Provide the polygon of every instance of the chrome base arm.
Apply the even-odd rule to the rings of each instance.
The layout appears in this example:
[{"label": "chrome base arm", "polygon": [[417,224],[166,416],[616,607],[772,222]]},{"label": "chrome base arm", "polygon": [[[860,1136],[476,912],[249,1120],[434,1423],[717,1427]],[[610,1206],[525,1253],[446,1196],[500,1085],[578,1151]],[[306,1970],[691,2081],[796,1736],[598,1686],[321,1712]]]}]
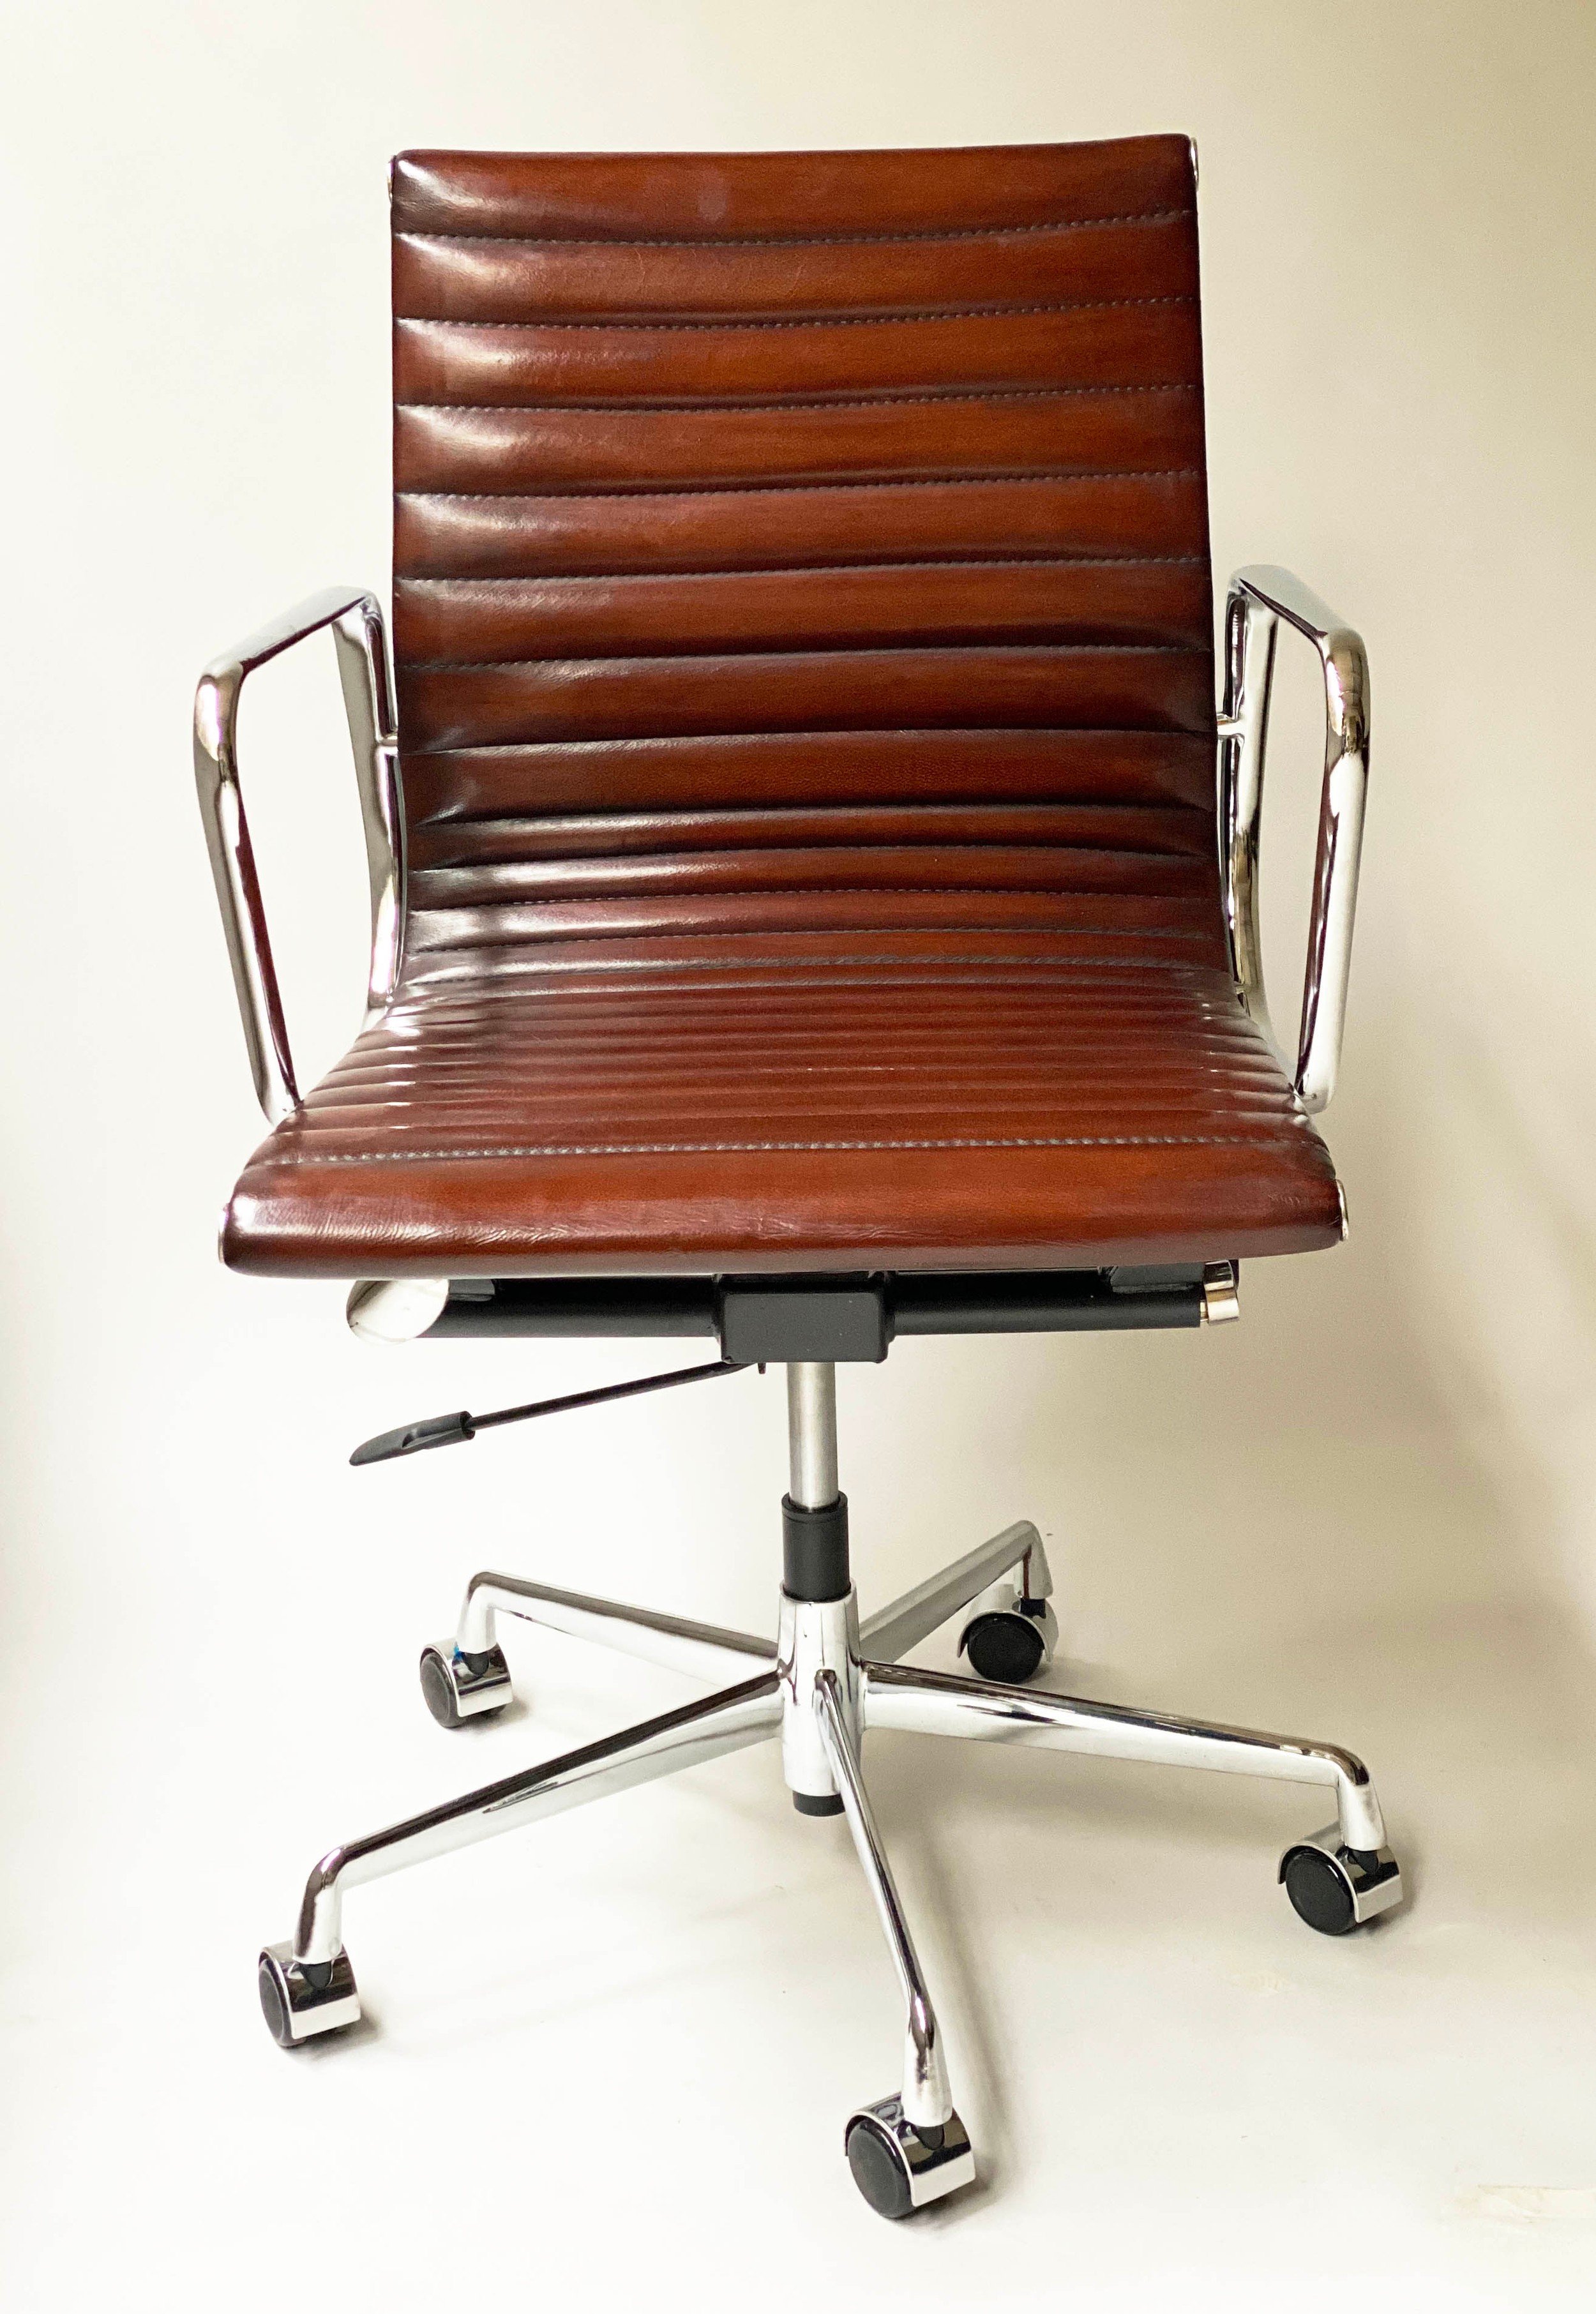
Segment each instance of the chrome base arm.
[{"label": "chrome base arm", "polygon": [[341,1897],[345,1889],[620,1790],[657,1780],[772,1736],[779,1731],[780,1712],[777,1678],[772,1672],[493,1783],[360,1840],[334,1848],[316,1865],[306,1884],[292,1956],[301,1968],[330,1964],[341,1951]]},{"label": "chrome base arm", "polygon": [[457,1629],[455,1647],[461,1655],[486,1655],[496,1646],[496,1616],[504,1613],[693,1677],[729,1682],[748,1674],[756,1664],[773,1664],[777,1651],[771,1642],[752,1636],[585,1594],[580,1594],[485,1570],[472,1576],[467,1587]]},{"label": "chrome base arm", "polygon": [[1052,1594],[1053,1584],[1040,1535],[1033,1524],[1022,1520],[1010,1525],[951,1566],[930,1577],[865,1621],[860,1630],[860,1647],[866,1657],[894,1664],[1013,1568],[1023,1567],[1021,1591],[1027,1598],[1045,1599]]},{"label": "chrome base arm", "polygon": [[1357,1757],[1339,1746],[1035,1691],[993,1687],[985,1683],[869,1661],[861,1667],[865,1728],[890,1728],[1090,1753],[1104,1757],[1253,1775],[1286,1781],[1328,1786],[1336,1791],[1342,1840],[1350,1850],[1366,1852],[1383,1849],[1386,1832],[1370,1772]]},{"label": "chrome base arm", "polygon": [[953,2107],[934,2012],[866,1790],[836,1673],[824,1668],[814,1684],[814,1709],[858,1856],[871,1892],[904,1999],[906,2017],[902,2115],[915,2131],[941,2131],[953,2116]]}]

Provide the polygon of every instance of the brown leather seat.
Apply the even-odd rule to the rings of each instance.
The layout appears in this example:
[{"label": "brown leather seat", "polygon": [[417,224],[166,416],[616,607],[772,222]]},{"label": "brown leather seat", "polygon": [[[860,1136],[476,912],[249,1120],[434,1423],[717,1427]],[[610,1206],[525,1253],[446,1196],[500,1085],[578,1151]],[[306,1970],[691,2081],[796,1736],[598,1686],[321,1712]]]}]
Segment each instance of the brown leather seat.
[{"label": "brown leather seat", "polygon": [[390,1011],[250,1161],[228,1209],[223,1250],[235,1267],[301,1276],[1038,1267],[1234,1258],[1334,1243],[1342,1222],[1332,1163],[1237,997],[1220,912],[1214,803],[1214,693],[1194,185],[1184,138],[1075,146],[736,156],[406,155],[394,164],[395,637],[407,848],[406,962]]}]

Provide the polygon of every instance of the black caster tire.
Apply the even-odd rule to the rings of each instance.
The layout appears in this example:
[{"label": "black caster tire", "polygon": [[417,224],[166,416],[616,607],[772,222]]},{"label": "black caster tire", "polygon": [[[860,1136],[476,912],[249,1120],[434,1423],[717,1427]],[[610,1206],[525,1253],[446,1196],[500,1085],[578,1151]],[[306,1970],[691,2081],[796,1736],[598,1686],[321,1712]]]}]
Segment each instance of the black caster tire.
[{"label": "black caster tire", "polygon": [[1352,1887],[1332,1859],[1319,1849],[1305,1847],[1292,1851],[1283,1861],[1281,1877],[1293,1910],[1307,1925],[1326,1936],[1345,1936],[1357,1927]]},{"label": "black caster tire", "polygon": [[853,2181],[865,2202],[879,2216],[895,2221],[908,2217],[913,2208],[908,2171],[901,2154],[885,2130],[872,2121],[862,2118],[855,2121],[848,2131],[845,2149]]},{"label": "black caster tire", "polygon": [[1021,1685],[1032,1680],[1042,1667],[1048,1649],[1043,1632],[1032,1620],[1017,1612],[1001,1612],[980,1615],[969,1625],[964,1638],[964,1651],[974,1674],[993,1684]]},{"label": "black caster tire", "polygon": [[454,1686],[441,1653],[434,1648],[428,1648],[420,1656],[419,1678],[424,1701],[436,1722],[446,1729],[458,1729],[464,1724],[459,1709]]},{"label": "black caster tire", "polygon": [[278,2047],[290,2050],[295,2045],[287,2006],[278,1972],[263,1956],[258,1967],[258,1991],[260,2009],[267,2028]]}]

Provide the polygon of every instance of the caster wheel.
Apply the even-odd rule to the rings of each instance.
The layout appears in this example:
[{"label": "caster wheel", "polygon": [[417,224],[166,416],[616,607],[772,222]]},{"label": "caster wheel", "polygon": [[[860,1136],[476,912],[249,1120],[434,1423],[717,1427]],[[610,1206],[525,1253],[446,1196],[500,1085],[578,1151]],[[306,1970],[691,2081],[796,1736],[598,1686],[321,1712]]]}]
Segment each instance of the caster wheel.
[{"label": "caster wheel", "polygon": [[258,1965],[258,1991],[263,2018],[275,2042],[289,2049],[321,2035],[344,2030],[358,2021],[361,2014],[357,1988],[347,1953],[340,1951],[330,1964],[303,1964],[295,1958],[291,1942],[263,1948]]},{"label": "caster wheel", "polygon": [[457,1729],[470,1719],[492,1717],[512,1700],[513,1692],[508,1668],[502,1653],[497,1647],[482,1654],[466,1655],[456,1649],[428,1647],[419,1660],[419,1678],[425,1701],[435,1720],[445,1728]]},{"label": "caster wheel", "polygon": [[914,2206],[908,2168],[898,2147],[884,2127],[871,2120],[860,2119],[851,2124],[846,2140],[847,2157],[855,2185],[869,2207],[878,2215],[892,2221],[908,2216]]},{"label": "caster wheel", "polygon": [[904,2118],[901,2098],[895,2097],[859,2110],[850,2118],[845,2133],[845,2150],[853,2180],[864,2200],[877,2214],[895,2221],[974,2181],[975,2168],[968,2135],[956,2112],[939,2129],[917,2128]]},{"label": "caster wheel", "polygon": [[1353,1891],[1344,1873],[1321,1850],[1306,1847],[1291,1852],[1283,1867],[1282,1877],[1289,1900],[1300,1918],[1321,1934],[1336,1936],[1347,1934],[1357,1925]]},{"label": "caster wheel", "polygon": [[1024,1600],[1007,1585],[999,1594],[965,1626],[959,1646],[977,1677],[996,1683],[1017,1685],[1030,1681],[1051,1662],[1057,1636],[1056,1617],[1045,1600]]},{"label": "caster wheel", "polygon": [[1285,1851],[1278,1875],[1295,1912],[1309,1926],[1325,1936],[1345,1936],[1400,1903],[1403,1893],[1399,1868],[1391,1850],[1357,1850],[1342,1844],[1336,1826]]}]

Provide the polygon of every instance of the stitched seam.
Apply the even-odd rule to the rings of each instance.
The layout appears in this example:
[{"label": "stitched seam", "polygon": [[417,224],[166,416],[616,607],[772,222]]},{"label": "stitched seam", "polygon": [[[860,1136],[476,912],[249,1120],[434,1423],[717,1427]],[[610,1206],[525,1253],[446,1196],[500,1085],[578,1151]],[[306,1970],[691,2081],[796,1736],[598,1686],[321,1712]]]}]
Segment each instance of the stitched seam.
[{"label": "stitched seam", "polygon": [[1069,1038],[1100,1036],[1126,1020],[1135,1036],[1156,1036],[1171,1021],[1221,1055],[1250,1066],[1265,1054],[1239,999],[1191,988],[1191,965],[1144,958],[1102,959],[1073,993],[1050,979],[942,971],[918,976],[877,968],[870,978],[750,970],[740,982],[716,976],[738,968],[725,959],[705,958],[701,979],[624,976],[590,961],[552,971],[533,965],[463,990],[456,984],[419,985],[351,1049],[349,1059],[372,1067],[423,1040],[444,1038],[474,1046],[489,1015],[505,1016],[542,1037],[626,1030],[651,1041],[670,1031],[703,1038],[722,1035],[727,1004],[774,1026],[790,1046],[801,1034],[805,1002],[837,1002],[841,1036],[858,1021],[874,1022],[887,1001],[911,994],[929,1009],[924,1038],[966,1035],[969,1022],[995,1002],[1006,1030],[1030,1037],[1037,1021]]},{"label": "stitched seam", "polygon": [[920,325],[923,323],[1167,305],[1195,305],[1195,295],[1181,293],[1150,297],[1062,301],[1019,305],[1000,305],[860,314],[822,314],[787,319],[683,321],[553,320],[540,318],[520,321],[484,320],[395,313],[393,322],[462,329],[516,329],[525,332],[549,331],[590,333],[598,331],[665,334]]},{"label": "stitched seam", "polygon": [[[537,747],[569,748],[612,746],[674,748],[691,746],[740,745],[766,740],[811,744],[820,738],[908,739],[921,743],[951,735],[961,738],[1018,737],[1149,739],[1213,743],[1212,734],[1135,726],[1021,726],[980,725],[895,728],[846,727],[773,732],[646,735],[631,739],[546,740],[470,743],[440,748],[402,747],[401,753],[414,756],[520,752]],[[1206,808],[1206,805],[1191,805],[1184,808]]]},{"label": "stitched seam", "polygon": [[588,490],[537,493],[527,491],[473,492],[396,489],[394,497],[442,500],[496,500],[552,505],[590,499],[639,499],[683,497],[700,498],[761,493],[812,494],[825,490],[848,490],[1006,486],[1027,486],[1038,482],[1071,483],[1127,480],[1201,479],[1205,472],[1201,466],[1173,469],[1127,469],[1097,470],[1041,469],[1005,473],[957,474],[811,483],[772,482],[684,485],[639,490]]},{"label": "stitched seam", "polygon": [[[1010,835],[1010,826],[1018,816],[1045,813],[1078,816],[1136,815],[1110,824],[1107,835],[1144,835],[1138,818],[1148,813],[1182,814],[1208,825],[1212,808],[1195,804],[999,802],[974,804],[947,803],[661,806],[548,812],[532,804],[474,811],[418,812],[410,820],[411,832],[445,828],[492,832],[557,831],[597,839],[611,837],[616,828],[652,822],[661,835],[681,834],[683,826],[746,826],[757,835],[778,835],[782,823],[824,821],[826,830],[809,842],[777,843],[777,849],[848,848],[953,843],[981,848],[993,843],[1045,849],[1080,849],[1080,842],[1066,820],[1052,835]],[[943,838],[936,833],[955,814],[978,816],[992,823],[995,834]],[[887,817],[904,819],[907,830],[902,837],[868,835],[860,826],[856,844],[846,842],[851,825]],[[1139,853],[1150,847],[1093,839],[1086,848]],[[1207,858],[1209,847],[1195,826],[1201,856]],[[1168,856],[1197,857],[1199,853],[1181,851]],[[1152,846],[1149,856],[1166,856],[1160,847]],[[731,848],[764,849],[763,843]],[[677,843],[675,851],[701,849]]]},{"label": "stitched seam", "polygon": [[[549,1062],[584,1066],[599,1060],[662,1067],[661,1038],[669,1038],[669,1062],[683,1067],[712,1058],[725,1070],[744,1066],[754,1050],[781,1058],[807,1049],[826,1066],[840,1066],[860,1033],[872,1034],[881,1007],[851,1006],[819,1043],[797,1008],[778,1004],[767,984],[756,983],[742,994],[755,1013],[752,1023],[726,1021],[724,992],[702,991],[702,1004],[657,1004],[636,1011],[595,990],[517,1007],[517,1016],[538,1041],[523,1055],[519,1068],[533,1076]],[[1062,1056],[1121,1053],[1125,1068],[1177,1024],[1185,1050],[1251,1084],[1260,1076],[1278,1084],[1280,1074],[1257,1043],[1245,1038],[1230,1011],[1178,1013],[1152,1002],[1160,992],[1144,988],[1111,992],[1119,999],[1055,1020],[1044,989],[1022,1006],[1010,988],[993,1034],[999,1040],[982,1065],[1017,1071],[1034,1055],[1040,1069],[1052,1070]],[[408,1073],[407,1082],[483,1070],[486,1082],[499,1064],[485,1064],[477,1041],[481,1013],[469,1009],[432,1006],[416,1013],[410,1034],[383,1029],[349,1055],[330,1080]],[[900,1038],[894,1069],[916,1069],[966,1044],[970,1023],[983,1016],[979,992],[970,991],[966,1003],[951,1005],[945,987],[932,1020],[912,1038]],[[1145,1010],[1125,1010],[1132,999],[1143,1000]],[[705,1011],[714,993],[722,1002]],[[426,1064],[411,1047],[419,1041]]]},{"label": "stitched seam", "polygon": [[[751,926],[720,929],[696,927],[686,932],[664,931],[650,934],[622,928],[587,933],[560,932],[527,940],[524,937],[449,941],[419,952],[429,960],[482,950],[483,947],[513,950],[524,948],[625,942],[642,937],[688,939],[695,942],[709,940],[747,940],[754,935]],[[1212,934],[1206,928],[1087,925],[1072,927],[1037,927],[1095,940],[1177,940],[1209,941]],[[508,903],[491,913],[525,918],[529,913],[526,904]],[[693,969],[717,969],[711,958],[694,963]],[[855,961],[902,962],[890,955],[877,959],[860,959]],[[811,932],[810,937],[827,937],[825,927]],[[794,936],[805,936],[804,927],[790,927]],[[443,914],[450,911],[428,909],[428,914]],[[1163,960],[1149,958],[1144,960],[1150,967]],[[518,965],[517,969],[534,968]]]},{"label": "stitched seam", "polygon": [[1109,644],[1083,643],[959,645],[886,643],[783,651],[613,653],[604,654],[564,653],[481,662],[399,661],[398,671],[405,674],[479,672],[577,664],[604,665],[633,661],[652,664],[659,660],[779,659],[784,667],[799,658],[889,656],[895,661],[913,658],[983,657],[1005,651],[1024,651],[1030,654],[1157,655],[1209,656],[1206,645]]},{"label": "stitched seam", "polygon": [[530,247],[595,249],[644,247],[728,249],[756,247],[794,248],[895,244],[1014,236],[1195,217],[1192,208],[1175,208],[1080,218],[1051,219],[1010,225],[869,234],[643,237],[624,238],[475,234],[394,224],[394,238],[512,243]]},{"label": "stitched seam", "polygon": [[[585,1067],[600,1061],[663,1068],[662,1038],[673,1070],[714,1060],[723,1071],[745,1066],[750,1056],[769,1053],[777,1069],[785,1056],[810,1050],[820,1064],[835,1068],[880,1019],[880,1006],[851,1006],[820,1043],[797,1008],[779,1004],[768,984],[756,982],[741,993],[754,1012],[752,1023],[727,1022],[724,991],[703,990],[701,1006],[680,1002],[630,1010],[618,992],[605,1003],[599,990],[554,996],[516,1007],[516,1017],[537,1039],[516,1065],[534,1081],[544,1065]],[[1055,1019],[1045,989],[1022,1006],[1010,988],[982,1066],[1020,1071],[1034,1055],[1040,1071],[1072,1056],[1118,1053],[1126,1070],[1177,1025],[1185,1055],[1221,1069],[1230,1081],[1280,1082],[1279,1071],[1224,1010],[1178,1014],[1152,1002],[1162,992],[1141,988],[1111,992],[1119,999]],[[392,1074],[411,1082],[479,1073],[496,1082],[498,1063],[485,1063],[480,1048],[481,1009],[435,1006],[418,1010],[404,1034],[384,1029],[353,1052],[327,1082]],[[913,1038],[900,1037],[893,1069],[914,1070],[967,1047],[968,1029],[992,1004],[972,989],[965,1004],[950,1005],[945,986],[932,1020]],[[1146,1009],[1126,1011],[1133,997]]]},{"label": "stitched seam", "polygon": [[[551,1049],[629,1050],[653,1057],[661,1037],[670,1036],[673,1051],[721,1049],[728,1037],[785,1053],[802,1047],[830,1054],[878,1020],[883,1004],[906,985],[802,984],[806,994],[824,994],[840,1007],[835,1020],[816,1030],[789,992],[765,978],[751,978],[741,986],[742,1006],[752,1006],[752,1020],[727,1020],[727,989],[707,983],[698,989],[547,988],[520,992],[513,1011],[539,1040],[527,1064],[538,1067],[549,1038]],[[1060,1011],[1056,991],[1043,985],[999,983],[995,1051],[1027,1055],[1045,1035],[1047,1054],[1102,1048],[1105,1039],[1157,1038],[1175,1022],[1193,1050],[1217,1055],[1226,1068],[1269,1066],[1257,1038],[1248,1036],[1239,1006],[1220,1000],[1172,1009],[1166,990],[1138,983],[1105,987]],[[465,1004],[437,1000],[408,1005],[401,1026],[386,1023],[363,1038],[339,1070],[419,1064],[412,1048],[419,1039],[434,1066],[462,1058],[482,1059],[476,1043],[488,1001]],[[978,985],[938,978],[921,987],[931,1017],[898,1045],[911,1058],[965,1040],[971,1022],[992,1013],[993,983],[985,976]]]},{"label": "stitched seam", "polygon": [[797,576],[834,577],[846,573],[929,570],[1183,567],[1207,568],[1206,558],[1199,555],[1131,556],[978,556],[939,557],[867,563],[816,563],[784,566],[765,565],[720,570],[692,569],[681,571],[623,570],[592,572],[542,571],[479,577],[395,572],[396,582],[407,586],[504,587],[536,584],[606,585],[619,580],[675,584],[687,580],[739,579]]},{"label": "stitched seam", "polygon": [[[933,971],[953,976],[952,986],[985,985],[963,977],[968,967],[1004,967],[1007,979],[1025,985],[1036,975],[1036,994],[1047,994],[1047,979],[1088,973],[1113,976],[1151,971],[1219,976],[1217,968],[1158,958],[1026,957],[949,954],[919,956],[887,950],[810,959],[800,954],[742,958],[645,958],[641,964],[592,965],[585,968],[593,974],[631,975],[630,994],[641,985],[657,995],[683,994],[682,980],[667,978],[662,989],[659,976],[737,970],[774,976],[765,985],[785,988],[796,985],[826,986],[821,976],[837,969],[892,967],[899,980],[865,983],[865,988],[926,981]],[[412,983],[392,1002],[384,1018],[414,1017],[446,1010],[461,1002],[457,991]],[[569,996],[569,975],[527,956],[516,959],[516,974],[549,973],[548,996]],[[471,1002],[522,1001],[528,991],[508,985],[507,975],[489,976]],[[1245,1022],[1239,992],[1229,986],[1212,1000],[1196,993],[1200,1002],[1214,1005],[1214,1018],[1229,1018],[1232,1006]],[[745,932],[660,936],[697,939],[752,937]],[[611,988],[602,983],[590,992],[607,999]],[[798,971],[816,976],[800,984],[792,980]],[[463,946],[430,954],[467,953]],[[1039,931],[1029,937],[1057,937]],[[854,984],[842,983],[843,991],[850,994]]]},{"label": "stitched seam", "polygon": [[[951,843],[961,848],[984,848],[994,843],[1029,850],[1106,851],[1124,855],[1208,859],[1210,847],[1204,838],[1212,819],[1212,809],[1196,805],[1001,803],[975,805],[948,803],[657,807],[548,813],[531,804],[474,812],[443,810],[412,815],[410,831],[468,830],[489,840],[497,830],[507,835],[557,831],[575,838],[608,842],[616,830],[650,823],[657,835],[679,838],[658,856],[678,856],[708,848],[679,840],[684,828],[747,827],[751,836],[732,850],[775,850],[912,848]],[[1016,816],[1039,812],[1098,817],[1107,814],[1181,813],[1194,820],[1195,850],[1112,840],[1147,835],[1134,818],[1111,821],[1103,836],[1082,841],[1067,821],[1032,835],[1010,831]],[[978,815],[991,825],[986,834],[943,836],[937,832],[955,814]],[[904,820],[903,835],[870,835],[859,822],[889,817]],[[823,823],[813,838],[782,837],[782,826],[795,821]],[[465,861],[424,862],[411,854],[414,872],[473,864]],[[595,854],[580,851],[535,856],[589,861]],[[639,858],[648,856],[648,845],[602,856]],[[435,832],[428,841],[444,842]]]},{"label": "stitched seam", "polygon": [[325,1106],[330,1085],[432,1085],[436,1089],[491,1093],[510,1082],[579,1093],[599,1071],[612,1093],[683,1081],[699,1069],[718,1078],[751,1068],[784,1084],[784,1064],[797,1055],[830,1078],[898,1078],[894,1092],[913,1088],[928,1068],[965,1056],[959,1078],[972,1089],[1018,1084],[1028,1095],[1057,1092],[1054,1069],[1090,1060],[1114,1067],[1106,1082],[1140,1098],[1170,1088],[1202,1092],[1197,1077],[1221,1073],[1221,1098],[1283,1091],[1279,1070],[1219,1025],[1182,1020],[1182,1047],[1151,1065],[1144,1055],[1125,1055],[1126,1039],[1158,1032],[1169,1015],[1151,1009],[1123,1020],[1115,1007],[1056,1024],[1038,1006],[1026,1021],[1006,1017],[1002,1036],[969,1061],[968,1021],[979,1015],[973,1006],[941,1017],[913,1039],[897,1036],[894,1060],[873,1060],[858,1051],[877,1016],[854,1016],[823,1041],[780,1012],[762,1008],[756,1029],[727,1022],[722,1012],[698,1021],[670,1012],[636,1021],[622,1008],[594,1014],[588,1008],[536,1022],[536,1043],[513,1060],[482,1055],[468,1023],[423,1029],[420,1051],[411,1051],[409,1039],[379,1039],[334,1069],[312,1096]]},{"label": "stitched seam", "polygon": [[913,393],[886,390],[876,394],[836,398],[822,395],[755,398],[706,398],[645,402],[617,396],[604,402],[452,402],[414,399],[395,399],[394,408],[455,412],[518,413],[533,415],[593,414],[629,417],[637,414],[689,414],[796,410],[858,410],[912,404],[976,403],[1049,400],[1091,395],[1197,393],[1195,383],[1177,381],[1136,384],[1073,385],[1025,389]]},{"label": "stitched seam", "polygon": [[[775,985],[786,985],[786,976],[795,970],[823,973],[840,967],[890,967],[911,978],[923,978],[927,966],[959,970],[970,966],[1002,966],[1012,973],[1058,976],[1087,971],[1112,975],[1128,971],[1158,970],[1217,973],[1219,968],[1157,958],[1027,957],[950,954],[924,956],[889,951],[808,958],[804,954],[725,958],[715,957],[686,959],[667,957],[644,958],[639,964],[619,960],[607,967],[600,963],[586,968],[595,972],[666,975],[730,970],[764,971],[780,976]],[[537,962],[533,949],[585,944],[589,936],[561,936],[557,942],[519,943],[488,942],[466,943],[421,952],[428,956],[457,955],[488,948],[521,948],[530,951],[517,958],[514,969],[518,974],[550,969],[551,985],[557,987],[568,976]],[[412,984],[389,1007],[390,1013],[408,1009],[423,1010],[455,1001],[454,991],[439,996]],[[660,939],[750,939],[756,936],[746,930],[657,935]],[[499,977],[489,974],[482,994],[516,994],[516,991],[501,989]],[[833,938],[832,933],[793,932],[785,937]],[[1030,937],[1070,937],[1041,928]],[[639,935],[619,935],[620,940],[634,947]],[[612,936],[600,934],[592,938],[615,942]],[[1142,936],[1164,937],[1154,932]],[[425,968],[418,962],[417,976]],[[1239,991],[1233,1001],[1240,1006]]]},{"label": "stitched seam", "polygon": [[[927,885],[913,886],[787,887],[777,883],[755,888],[701,887],[692,891],[609,889],[588,893],[517,894],[511,896],[512,904],[539,909],[548,906],[631,904],[700,904],[710,901],[748,899],[775,900],[808,896],[846,900],[862,896],[1017,896],[1067,900],[1080,897],[1182,897],[1177,894],[1137,894],[1120,891],[1105,892],[1095,887],[984,887]],[[417,870],[417,876],[491,876],[520,861]],[[477,906],[483,902],[436,898],[428,903],[435,912]],[[1133,854],[1136,859],[1193,860],[1193,854]]]},{"label": "stitched seam", "polygon": [[1278,1135],[1260,1135],[1045,1136],[786,1141],[779,1140],[586,1144],[513,1144],[348,1153],[295,1152],[293,1162],[358,1165],[375,1163],[597,1155],[984,1149],[1203,1146],[1257,1146]]}]

